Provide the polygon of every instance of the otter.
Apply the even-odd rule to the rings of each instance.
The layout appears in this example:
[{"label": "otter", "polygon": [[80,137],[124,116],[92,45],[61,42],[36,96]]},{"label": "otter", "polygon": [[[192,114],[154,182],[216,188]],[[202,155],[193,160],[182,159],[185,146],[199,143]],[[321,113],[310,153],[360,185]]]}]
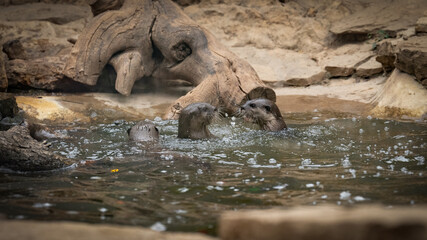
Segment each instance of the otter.
[{"label": "otter", "polygon": [[268,131],[280,131],[287,128],[287,126],[283,118],[279,109],[276,104],[272,101],[267,99],[255,99],[247,101],[240,109],[241,110],[239,115],[243,116],[244,120],[248,122],[254,123],[260,126],[261,129]]},{"label": "otter", "polygon": [[181,112],[179,117],[178,132],[178,138],[202,139],[209,138],[214,138],[215,136],[209,131],[207,127],[211,122],[216,115],[218,111],[215,107],[207,103],[193,103],[184,108]]},{"label": "otter", "polygon": [[131,128],[129,129],[128,130],[129,139],[133,141],[147,142],[150,141],[158,141],[159,137],[159,131],[155,125],[150,122],[146,120],[139,122]]}]

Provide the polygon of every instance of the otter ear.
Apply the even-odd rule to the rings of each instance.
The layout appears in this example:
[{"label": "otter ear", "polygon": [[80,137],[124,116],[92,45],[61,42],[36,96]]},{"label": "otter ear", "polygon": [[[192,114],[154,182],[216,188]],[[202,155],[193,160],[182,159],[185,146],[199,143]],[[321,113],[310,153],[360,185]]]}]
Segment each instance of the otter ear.
[{"label": "otter ear", "polygon": [[271,112],[271,107],[269,106],[264,106],[267,112]]}]

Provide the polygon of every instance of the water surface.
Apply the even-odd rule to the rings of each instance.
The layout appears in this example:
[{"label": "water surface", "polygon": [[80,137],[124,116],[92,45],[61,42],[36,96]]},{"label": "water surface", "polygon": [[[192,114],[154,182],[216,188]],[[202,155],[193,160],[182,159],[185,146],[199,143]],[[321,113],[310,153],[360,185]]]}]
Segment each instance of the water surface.
[{"label": "water surface", "polygon": [[277,133],[271,133],[258,130],[235,119],[226,118],[210,126],[211,132],[219,138],[208,140],[189,140],[177,138],[177,121],[153,120],[162,133],[159,144],[145,144],[128,142],[126,130],[135,122],[118,121],[87,126],[66,126],[62,132],[69,137],[50,141],[55,152],[79,162],[75,168],[47,173],[26,174],[5,172],[0,174],[0,213],[15,219],[64,220],[146,226],[159,230],[196,231],[214,233],[216,220],[221,211],[228,210],[331,204],[343,206],[366,204],[379,204],[387,206],[427,204],[426,151],[427,128],[425,124],[401,122],[368,118],[350,118],[340,119],[305,116],[311,120],[290,119],[289,130]]}]

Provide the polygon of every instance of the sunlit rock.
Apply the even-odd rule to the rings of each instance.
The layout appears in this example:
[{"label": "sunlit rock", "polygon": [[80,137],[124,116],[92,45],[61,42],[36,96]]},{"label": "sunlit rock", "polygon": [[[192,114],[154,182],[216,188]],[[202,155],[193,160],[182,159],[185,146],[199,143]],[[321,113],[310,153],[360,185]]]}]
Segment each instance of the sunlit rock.
[{"label": "sunlit rock", "polygon": [[386,82],[381,90],[373,97],[372,102],[375,106],[371,112],[373,114],[380,116],[388,116],[401,117],[404,115],[419,118],[427,112],[427,90],[421,85],[415,81],[414,77],[395,69]]}]

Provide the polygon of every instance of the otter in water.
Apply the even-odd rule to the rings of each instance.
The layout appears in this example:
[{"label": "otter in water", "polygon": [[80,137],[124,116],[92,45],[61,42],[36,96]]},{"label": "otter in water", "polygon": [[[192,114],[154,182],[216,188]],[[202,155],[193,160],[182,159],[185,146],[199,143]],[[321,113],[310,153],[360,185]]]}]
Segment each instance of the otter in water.
[{"label": "otter in water", "polygon": [[217,109],[211,105],[207,103],[193,103],[184,108],[181,112],[179,117],[178,132],[178,137],[181,138],[202,139],[215,137],[208,129],[207,127],[215,116],[217,112]]},{"label": "otter in water", "polygon": [[159,138],[159,131],[155,125],[145,120],[146,121],[141,121],[128,130],[129,139],[133,141],[146,141],[144,142],[151,141],[157,141]]},{"label": "otter in water", "polygon": [[268,131],[279,131],[287,128],[286,123],[285,123],[280,111],[276,104],[272,101],[267,99],[254,99],[246,102],[241,108],[240,116],[243,116],[244,120],[248,122],[254,123],[260,126],[261,129]]}]

